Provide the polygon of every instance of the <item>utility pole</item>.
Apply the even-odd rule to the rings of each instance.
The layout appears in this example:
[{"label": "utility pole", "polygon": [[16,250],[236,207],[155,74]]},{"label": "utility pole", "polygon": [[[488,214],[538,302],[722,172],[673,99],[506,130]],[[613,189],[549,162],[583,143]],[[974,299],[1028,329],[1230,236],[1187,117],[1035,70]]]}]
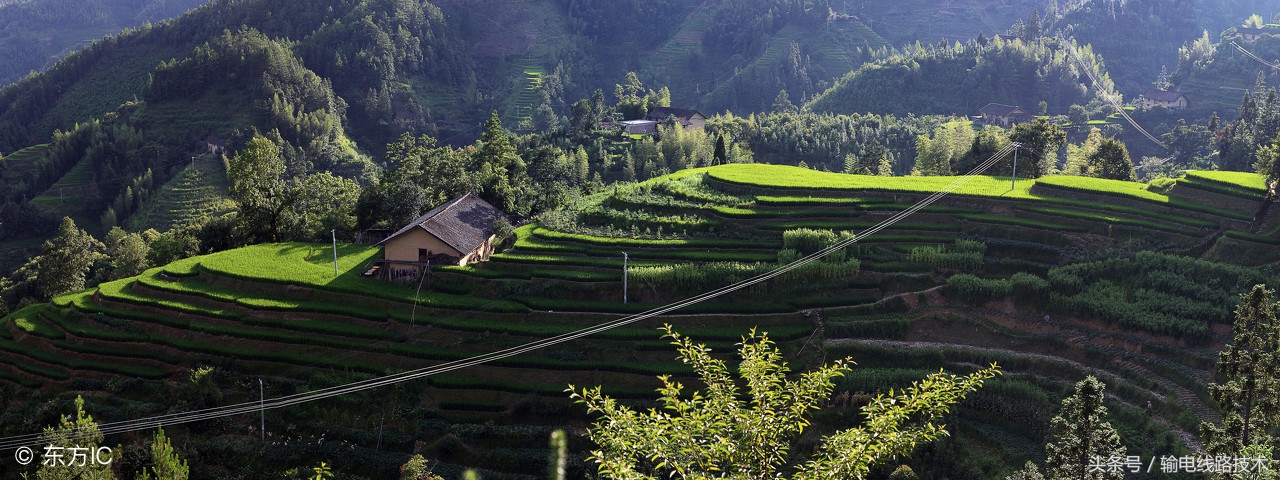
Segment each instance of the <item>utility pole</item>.
[{"label": "utility pole", "polygon": [[260,377],[258,380],[260,387],[260,408],[261,430],[261,437],[264,443],[265,441],[265,417],[264,402],[263,383]]},{"label": "utility pole", "polygon": [[191,156],[191,168],[194,169],[194,161],[196,157],[195,156]]},{"label": "utility pole", "polygon": [[1013,144],[1014,148],[1013,163],[1013,173],[1011,181],[1011,191],[1016,188],[1016,163],[1018,150],[1022,144],[1014,142]]},{"label": "utility pole", "polygon": [[334,275],[336,278],[339,274],[338,269],[338,261],[336,245],[336,229],[331,229],[331,233],[333,241],[334,270]]},{"label": "utility pole", "polygon": [[624,304],[628,303],[627,302],[628,272],[628,267],[627,269],[628,261],[628,256],[626,252],[622,252],[624,259],[624,281],[623,296]]}]

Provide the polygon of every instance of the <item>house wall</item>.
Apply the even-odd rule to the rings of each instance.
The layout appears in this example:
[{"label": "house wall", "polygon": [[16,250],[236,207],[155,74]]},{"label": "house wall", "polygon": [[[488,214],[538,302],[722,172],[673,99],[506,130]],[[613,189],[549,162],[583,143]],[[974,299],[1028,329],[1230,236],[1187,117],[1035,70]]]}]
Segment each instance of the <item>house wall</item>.
[{"label": "house wall", "polygon": [[459,266],[465,266],[470,263],[488,260],[493,251],[493,241],[496,236],[491,235],[481,246],[461,258],[459,262]]},{"label": "house wall", "polygon": [[445,254],[461,258],[462,254],[436,237],[419,228],[416,228],[399,236],[384,242],[384,259],[394,261],[417,262],[419,258],[419,249],[426,249],[435,254]]},{"label": "house wall", "polygon": [[699,115],[693,115],[690,119],[690,123],[685,128],[686,131],[693,130],[704,130],[706,122],[706,117]]}]

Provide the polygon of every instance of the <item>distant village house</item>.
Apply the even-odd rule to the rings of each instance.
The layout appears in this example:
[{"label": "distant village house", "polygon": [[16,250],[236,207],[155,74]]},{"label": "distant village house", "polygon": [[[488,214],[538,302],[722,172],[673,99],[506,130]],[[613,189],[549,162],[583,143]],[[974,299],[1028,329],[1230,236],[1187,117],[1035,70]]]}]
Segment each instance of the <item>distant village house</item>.
[{"label": "distant village house", "polygon": [[225,153],[227,141],[226,139],[211,136],[200,142],[201,148],[207,150],[208,153],[212,155],[216,155],[220,153]]},{"label": "distant village house", "polygon": [[1157,90],[1149,90],[1142,95],[1142,106],[1145,108],[1151,108],[1157,106],[1161,106],[1170,109],[1180,109],[1188,106],[1188,102],[1186,96],[1181,93]]},{"label": "distant village house", "polygon": [[707,117],[696,110],[692,110],[664,107],[654,107],[647,113],[646,119],[657,122],[663,122],[669,117],[675,117],[686,131],[695,130],[704,130]]},{"label": "distant village house", "polygon": [[980,110],[980,118],[983,123],[989,125],[999,125],[1007,128],[1014,124],[1027,122],[1035,118],[1024,110],[1017,106],[994,103],[989,103]]},{"label": "distant village house", "polygon": [[418,276],[429,264],[465,266],[472,263],[486,261],[493,252],[494,228],[496,220],[506,217],[502,212],[474,194],[469,193],[433,209],[392,234],[378,244],[384,246],[384,257],[375,276],[386,279]]}]

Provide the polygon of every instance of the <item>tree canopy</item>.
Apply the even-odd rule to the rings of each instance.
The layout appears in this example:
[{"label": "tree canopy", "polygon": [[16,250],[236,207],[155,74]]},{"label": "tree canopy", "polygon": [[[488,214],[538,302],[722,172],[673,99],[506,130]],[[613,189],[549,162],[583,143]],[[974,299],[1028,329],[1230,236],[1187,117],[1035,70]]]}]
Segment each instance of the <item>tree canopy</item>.
[{"label": "tree canopy", "polygon": [[578,390],[570,385],[571,397],[586,406],[588,411],[602,416],[588,434],[600,448],[590,454],[605,478],[628,479],[739,477],[744,478],[774,478],[792,470],[796,479],[865,478],[872,466],[911,451],[916,446],[948,434],[938,422],[950,407],[1000,372],[995,365],[962,377],[938,372],[896,394],[878,395],[864,408],[865,424],[829,435],[808,462],[798,462],[791,455],[791,444],[810,423],[805,414],[818,408],[834,388],[833,380],[848,370],[849,361],[841,360],[790,380],[780,352],[766,334],[753,331],[741,343],[739,371],[747,391],[741,392],[726,363],[711,357],[708,348],[676,333],[668,324],[665,337],[672,339],[682,361],[691,365],[707,388],[690,396],[684,393],[684,386],[668,376],[659,376],[662,408],[641,413],[604,395],[599,387]]}]

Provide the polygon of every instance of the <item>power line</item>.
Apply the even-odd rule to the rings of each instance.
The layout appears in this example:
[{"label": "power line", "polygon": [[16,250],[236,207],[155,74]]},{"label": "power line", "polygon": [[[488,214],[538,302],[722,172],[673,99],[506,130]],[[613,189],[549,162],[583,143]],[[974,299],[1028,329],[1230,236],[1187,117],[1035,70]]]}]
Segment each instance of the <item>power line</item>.
[{"label": "power line", "polygon": [[1067,50],[1076,61],[1080,65],[1081,69],[1092,82],[1099,97],[1111,104],[1115,110],[1133,126],[1137,130],[1150,140],[1162,148],[1167,149],[1162,143],[1132,119],[1120,104],[1115,99],[1110,92],[1106,90],[1094,75],[1094,72],[1085,64],[1083,60],[1076,51],[1073,45],[1066,40],[1062,40],[1063,44],[1066,45]]},{"label": "power line", "polygon": [[[944,188],[852,237],[766,273],[660,307],[575,331],[485,354],[410,371],[277,398],[268,404],[261,400],[222,407],[217,407],[188,412],[156,416],[134,420],[101,424],[98,429],[103,435],[149,429],[158,425],[187,423],[250,413],[256,410],[274,409],[334,397],[444,373],[507,358],[581,338],[667,313],[764,282],[802,267],[853,244],[859,239],[875,234],[926,207],[967,183],[974,177],[981,174],[1015,149],[1014,144],[1005,146],[967,174],[955,179]],[[0,440],[0,449],[9,449],[32,444],[39,441],[40,433],[7,437]]]},{"label": "power line", "polygon": [[1233,40],[1230,44],[1246,55],[1255,60],[1274,69],[1280,69],[1280,66],[1269,62],[1261,58],[1245,49]]}]

